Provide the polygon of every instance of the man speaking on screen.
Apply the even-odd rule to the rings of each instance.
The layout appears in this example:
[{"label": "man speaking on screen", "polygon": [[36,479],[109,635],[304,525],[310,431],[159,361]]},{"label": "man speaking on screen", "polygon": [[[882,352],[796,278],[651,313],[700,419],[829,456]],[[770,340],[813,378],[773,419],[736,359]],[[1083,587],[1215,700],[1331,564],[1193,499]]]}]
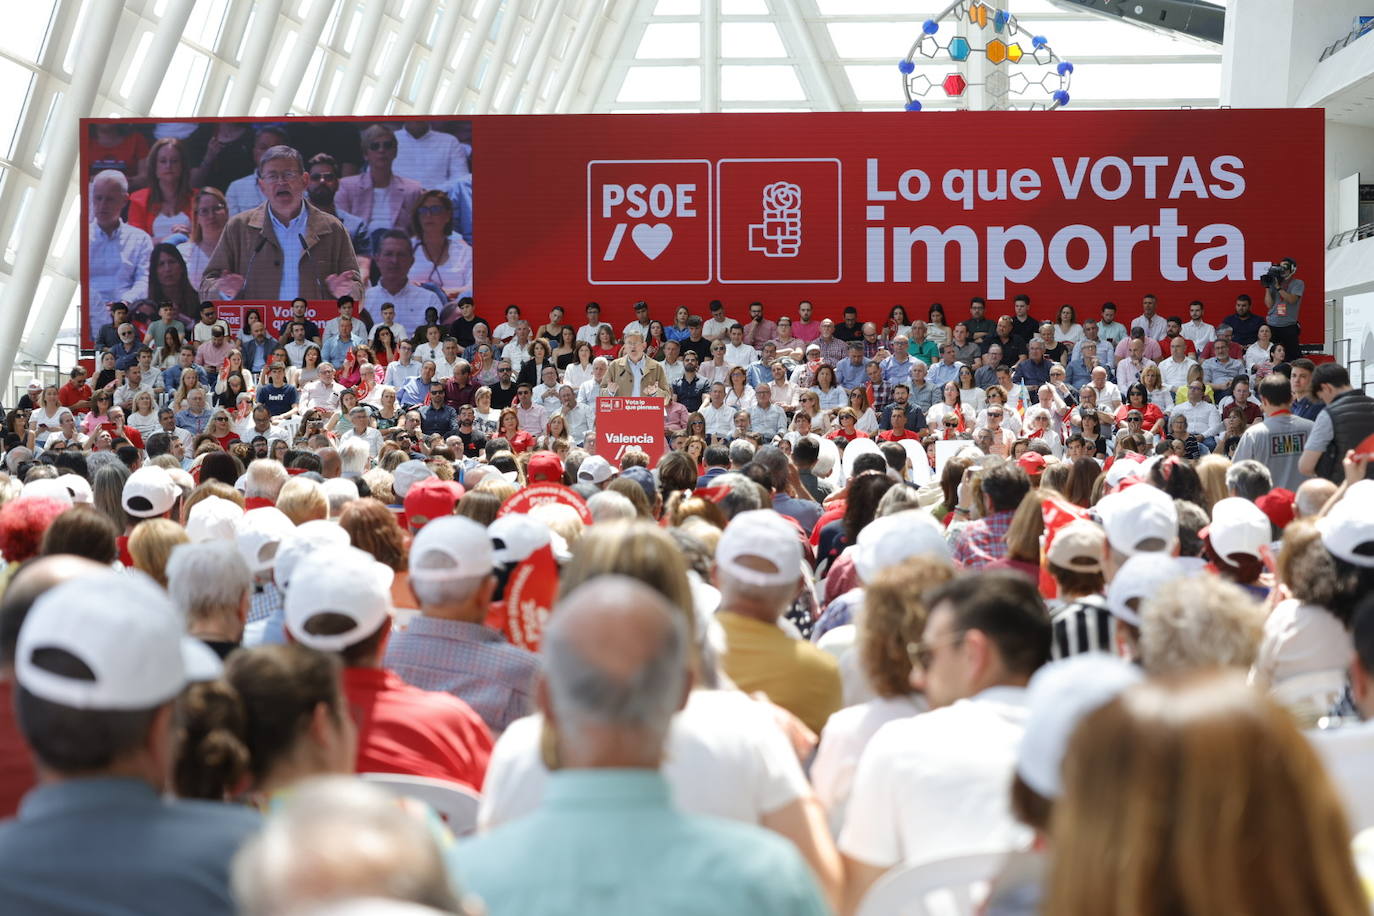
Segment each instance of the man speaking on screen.
[{"label": "man speaking on screen", "polygon": [[267,202],[231,217],[204,272],[200,292],[205,299],[291,300],[299,296],[309,299],[334,299],[346,295],[360,298],[363,292],[355,252],[346,229],[337,218],[317,208],[304,197],[308,179],[300,152],[288,146],[274,146],[265,151],[258,165],[258,182]]}]

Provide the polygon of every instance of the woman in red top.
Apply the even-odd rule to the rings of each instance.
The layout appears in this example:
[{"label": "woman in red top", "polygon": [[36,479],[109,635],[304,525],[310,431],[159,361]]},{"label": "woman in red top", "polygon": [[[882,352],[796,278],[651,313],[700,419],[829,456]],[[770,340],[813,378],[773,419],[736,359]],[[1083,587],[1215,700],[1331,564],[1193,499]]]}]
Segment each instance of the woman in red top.
[{"label": "woman in red top", "polygon": [[847,444],[858,438],[869,438],[867,433],[857,428],[858,415],[851,407],[841,407],[834,412],[834,416],[839,426],[827,434],[828,439]]},{"label": "woman in red top", "polygon": [[145,171],[148,178],[148,187],[131,193],[129,201],[128,223],[148,233],[156,243],[173,234],[189,235],[191,229],[194,192],[190,182],[190,172],[182,142],[176,138],[166,137],[154,142],[149,153]]},{"label": "woman in red top", "polygon": [[372,337],[372,348],[375,365],[385,368],[390,362],[399,358],[393,333],[390,327],[379,322]]},{"label": "woman in red top", "polygon": [[1133,409],[1138,411],[1143,415],[1143,429],[1159,434],[1163,428],[1164,415],[1158,406],[1150,401],[1149,392],[1143,384],[1137,382],[1128,387],[1125,399],[1114,415],[1115,423],[1119,426],[1124,425],[1127,413]]},{"label": "woman in red top", "polygon": [[620,347],[616,345],[613,332],[609,325],[604,324],[599,327],[597,334],[597,341],[593,349],[593,356],[603,356],[610,361],[618,358]]},{"label": "woman in red top", "polygon": [[232,419],[229,412],[222,408],[215,410],[206,428],[206,434],[221,446],[226,451],[231,443],[240,439],[232,427]]},{"label": "woman in red top", "polygon": [[651,320],[646,339],[646,353],[653,359],[663,359],[663,346],[666,342],[662,323],[657,320]]},{"label": "woman in red top", "polygon": [[504,438],[509,442],[512,452],[517,454],[522,453],[533,448],[535,441],[533,436],[520,428],[518,416],[514,408],[506,408],[500,412],[497,436]]}]

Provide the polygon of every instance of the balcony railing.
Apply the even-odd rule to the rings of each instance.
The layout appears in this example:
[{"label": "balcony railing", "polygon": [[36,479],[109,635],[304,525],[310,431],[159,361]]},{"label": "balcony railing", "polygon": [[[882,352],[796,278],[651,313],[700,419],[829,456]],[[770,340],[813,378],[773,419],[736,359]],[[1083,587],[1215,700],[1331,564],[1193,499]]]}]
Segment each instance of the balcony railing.
[{"label": "balcony railing", "polygon": [[1356,241],[1374,237],[1374,223],[1366,223],[1353,229],[1338,233],[1331,238],[1326,249],[1331,250]]},{"label": "balcony railing", "polygon": [[1320,56],[1319,61],[1323,61],[1332,55],[1342,50],[1362,36],[1374,30],[1374,20],[1352,28],[1350,32],[1340,39],[1325,48]]}]

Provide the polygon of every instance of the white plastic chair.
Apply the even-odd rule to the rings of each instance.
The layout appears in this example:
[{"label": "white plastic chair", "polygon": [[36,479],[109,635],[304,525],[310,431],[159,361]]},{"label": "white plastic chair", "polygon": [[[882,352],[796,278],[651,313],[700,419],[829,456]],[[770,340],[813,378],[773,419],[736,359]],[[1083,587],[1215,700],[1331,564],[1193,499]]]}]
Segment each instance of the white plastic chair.
[{"label": "white plastic chair", "polygon": [[987,895],[989,884],[1006,856],[1004,851],[965,855],[891,870],[876,882],[862,900],[855,916],[973,916]]},{"label": "white plastic chair", "polygon": [[480,801],[480,796],[461,784],[444,780],[402,774],[380,773],[362,773],[360,777],[369,782],[382,787],[396,794],[422,801],[431,806],[445,821],[455,836],[463,836],[475,832]]}]

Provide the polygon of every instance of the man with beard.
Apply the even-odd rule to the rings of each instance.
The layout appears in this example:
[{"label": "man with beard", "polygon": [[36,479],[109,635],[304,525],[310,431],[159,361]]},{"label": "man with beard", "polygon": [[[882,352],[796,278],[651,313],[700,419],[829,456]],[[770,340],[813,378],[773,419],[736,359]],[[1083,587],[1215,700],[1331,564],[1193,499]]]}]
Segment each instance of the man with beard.
[{"label": "man with beard", "polygon": [[318,153],[309,160],[307,196],[311,203],[321,210],[334,216],[342,223],[351,238],[358,261],[360,274],[366,276],[369,271],[371,252],[371,241],[363,220],[352,213],[339,209],[335,204],[340,178],[338,164],[334,157],[326,153]]}]

